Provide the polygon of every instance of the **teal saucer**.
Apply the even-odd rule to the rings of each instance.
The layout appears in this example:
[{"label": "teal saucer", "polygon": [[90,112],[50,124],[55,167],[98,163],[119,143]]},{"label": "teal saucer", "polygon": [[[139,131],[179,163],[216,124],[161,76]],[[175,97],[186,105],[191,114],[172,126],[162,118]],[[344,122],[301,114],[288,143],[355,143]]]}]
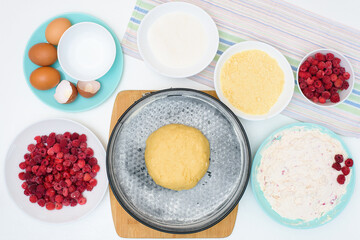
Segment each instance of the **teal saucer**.
[{"label": "teal saucer", "polygon": [[272,208],[270,204],[265,197],[261,189],[256,177],[262,156],[262,152],[271,145],[273,141],[281,137],[281,132],[285,130],[290,129],[294,127],[303,127],[306,129],[318,129],[323,133],[327,134],[340,142],[350,158],[351,158],[351,154],[349,150],[341,138],[336,134],[330,130],[322,126],[316,124],[306,123],[295,123],[283,127],[279,129],[266,138],[262,144],[259,148],[256,154],[252,165],[251,174],[251,185],[256,199],[259,204],[266,213],[273,219],[283,225],[294,228],[303,229],[314,228],[322,225],[330,221],[336,217],[345,207],[348,203],[353,193],[355,184],[355,166],[353,166],[351,170],[352,174],[349,184],[347,185],[347,189],[346,193],[342,196],[339,203],[330,211],[325,214],[321,217],[311,221],[305,221],[300,219],[294,220],[285,218],[281,216],[276,212]]},{"label": "teal saucer", "polygon": [[[123,55],[120,43],[114,32],[101,20],[88,14],[80,13],[66,13],[54,17],[46,21],[37,28],[30,38],[25,49],[23,63],[23,67],[26,81],[30,88],[39,99],[46,104],[61,111],[72,112],[77,112],[89,110],[99,105],[112,95],[119,83],[123,72]],[[54,98],[55,88],[43,91],[35,89],[29,82],[30,73],[41,66],[36,65],[29,59],[28,54],[29,49],[35,44],[43,42],[47,42],[45,36],[45,30],[48,24],[53,20],[60,17],[68,18],[73,25],[80,22],[94,22],[106,28],[114,38],[116,47],[116,58],[110,70],[102,77],[97,80],[101,83],[101,87],[98,93],[93,98],[85,98],[79,95],[78,96],[75,101],[69,104],[59,104]],[[67,79],[75,84],[78,82],[66,74],[61,68],[57,60],[51,67],[55,68],[61,73],[61,80]]]}]

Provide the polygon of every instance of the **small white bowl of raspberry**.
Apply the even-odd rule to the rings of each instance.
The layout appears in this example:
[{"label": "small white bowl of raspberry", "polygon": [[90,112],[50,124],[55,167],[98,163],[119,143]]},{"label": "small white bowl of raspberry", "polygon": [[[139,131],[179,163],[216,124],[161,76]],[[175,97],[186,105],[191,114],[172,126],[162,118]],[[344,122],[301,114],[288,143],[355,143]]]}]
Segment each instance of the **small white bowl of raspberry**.
[{"label": "small white bowl of raspberry", "polygon": [[324,107],[330,107],[335,106],[345,101],[352,92],[354,84],[354,72],[352,66],[346,57],[338,51],[330,49],[317,49],[307,54],[301,61],[297,70],[297,85],[302,95],[311,103],[317,106]]}]

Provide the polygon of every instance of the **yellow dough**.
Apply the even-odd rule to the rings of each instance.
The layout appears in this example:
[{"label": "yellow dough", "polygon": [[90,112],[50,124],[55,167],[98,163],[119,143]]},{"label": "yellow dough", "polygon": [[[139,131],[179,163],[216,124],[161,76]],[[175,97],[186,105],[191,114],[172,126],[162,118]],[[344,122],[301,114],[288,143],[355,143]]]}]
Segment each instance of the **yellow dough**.
[{"label": "yellow dough", "polygon": [[157,184],[166,188],[179,191],[193,188],[205,174],[209,166],[210,148],[209,143],[205,136],[198,129],[180,124],[170,124],[162,127],[153,132],[148,138],[146,142],[145,157],[145,161],[148,172],[155,182]]},{"label": "yellow dough", "polygon": [[263,115],[269,112],[271,108],[277,101],[283,90],[284,82],[284,73],[277,61],[264,51],[258,50],[248,50],[232,55],[224,64],[221,70],[220,82],[222,91],[225,96],[233,106],[245,113],[253,115]]}]

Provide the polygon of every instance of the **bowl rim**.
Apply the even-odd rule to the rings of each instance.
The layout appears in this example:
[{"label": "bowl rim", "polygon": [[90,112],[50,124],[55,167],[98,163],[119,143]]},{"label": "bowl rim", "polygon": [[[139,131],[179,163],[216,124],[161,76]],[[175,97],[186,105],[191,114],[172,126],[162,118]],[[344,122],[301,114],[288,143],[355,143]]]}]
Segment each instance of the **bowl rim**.
[{"label": "bowl rim", "polygon": [[[57,117],[59,118],[47,118],[36,121],[29,124],[25,127],[20,130],[14,137],[11,142],[8,148],[5,156],[5,160],[3,164],[4,171],[3,169],[4,174],[3,174],[6,187],[5,187],[8,194],[13,201],[14,205],[20,210],[28,216],[35,220],[39,222],[44,223],[51,225],[57,224],[59,225],[77,221],[84,218],[89,215],[100,205],[103,200],[105,195],[108,190],[108,180],[107,176],[103,179],[107,182],[106,187],[103,192],[100,196],[98,201],[94,206],[81,216],[74,218],[70,220],[58,222],[54,221],[47,221],[39,218],[25,211],[18,205],[16,201],[14,201],[14,197],[10,190],[8,181],[7,180],[7,174],[8,176],[7,168],[10,149],[14,144],[17,138],[21,136],[24,131],[30,128],[35,125],[45,122],[52,121],[65,121],[74,124],[83,128],[91,133],[95,138],[94,140],[99,143],[99,145],[106,155],[106,150],[100,139],[96,136],[94,132],[84,125],[77,121],[65,118]],[[105,163],[106,166],[106,160]]]},{"label": "bowl rim", "polygon": [[[118,202],[127,213],[139,222],[152,229],[163,232],[173,234],[190,234],[200,232],[210,228],[220,222],[230,214],[239,203],[247,188],[250,178],[251,168],[252,170],[251,151],[250,144],[245,129],[235,114],[223,103],[218,99],[204,92],[198,90],[187,88],[169,88],[151,92],[146,94],[142,97],[134,102],[131,106],[126,109],[124,113],[120,116],[115,125],[110,135],[106,151],[106,166],[109,183],[111,189],[115,197]],[[243,189],[239,193],[235,200],[226,211],[224,211],[223,215],[216,220],[207,225],[197,229],[185,231],[179,231],[167,229],[163,229],[147,222],[137,216],[129,209],[127,207],[123,200],[115,189],[115,186],[113,178],[110,172],[110,163],[111,161],[109,152],[113,146],[113,140],[118,133],[114,131],[118,128],[118,125],[122,124],[122,119],[125,118],[129,111],[133,108],[139,103],[145,100],[150,97],[167,92],[176,92],[181,91],[196,93],[214,100],[222,106],[233,118],[236,124],[244,135],[244,142],[246,149],[248,153],[248,157],[246,160],[248,164],[248,168],[245,172],[245,180]]]},{"label": "bowl rim", "polygon": [[[305,55],[299,63],[296,73],[296,84],[298,89],[303,97],[309,102],[315,106],[322,107],[322,108],[333,107],[338,105],[344,102],[351,94],[354,87],[354,71],[352,65],[348,59],[340,52],[336,50],[327,48],[320,48],[315,50],[311,51]],[[305,96],[298,83],[298,75],[300,70],[300,66],[305,62],[308,57],[313,55],[320,51],[327,51],[331,53],[334,53],[340,56],[341,56],[342,60],[345,60],[350,67],[350,71],[347,71],[351,73],[350,79],[353,79],[351,84],[349,84],[349,89],[348,87],[349,92],[346,97],[336,103],[328,102],[326,102],[330,104],[329,105],[319,104],[321,103],[316,103],[312,101]]]},{"label": "bowl rim", "polygon": [[[291,100],[294,93],[295,81],[293,71],[290,64],[284,55],[276,48],[269,44],[259,41],[243,41],[234,44],[228,48],[223,52],[218,60],[213,74],[215,90],[220,100],[226,105],[239,117],[247,120],[256,121],[260,121],[272,118],[280,114],[289,104]],[[254,116],[244,113],[231,104],[223,95],[221,88],[220,80],[217,76],[223,65],[220,66],[220,64],[223,60],[225,64],[225,53],[234,52],[233,54],[248,50],[244,49],[239,51],[235,51],[235,49],[242,45],[246,45],[249,44],[255,44],[253,49],[257,49],[265,52],[271,57],[278,61],[278,59],[269,53],[261,47],[266,47],[271,49],[282,58],[286,61],[286,69],[282,69],[284,72],[289,71],[291,79],[290,83],[291,85],[291,92],[290,97],[286,100],[281,108],[273,114],[255,115]],[[287,80],[284,78],[284,85]],[[285,87],[282,91],[286,91]]]},{"label": "bowl rim", "polygon": [[[72,78],[77,80],[78,81],[93,81],[98,79],[105,75],[110,70],[114,63],[117,55],[115,39],[112,35],[109,30],[108,30],[103,26],[97,23],[89,21],[85,21],[83,22],[79,22],[72,25],[67,29],[66,30],[62,35],[57,46],[57,58],[60,66],[63,71]],[[105,70],[103,71],[99,74],[93,77],[84,79],[81,79],[77,76],[73,75],[73,72],[70,73],[67,68],[64,68],[63,61],[62,59],[61,61],[61,53],[63,48],[61,43],[63,42],[64,36],[71,31],[75,31],[73,29],[83,26],[83,25],[94,26],[102,30],[111,40],[111,49],[112,47],[111,55],[109,58],[111,57],[111,65],[108,66],[106,72]]]},{"label": "bowl rim", "polygon": [[[151,69],[157,73],[163,76],[174,78],[185,78],[193,76],[201,72],[210,65],[216,55],[218,50],[219,41],[219,31],[216,24],[211,16],[203,9],[197,5],[185,2],[168,2],[157,6],[149,11],[140,22],[138,30],[138,35],[136,41],[137,46],[141,57],[145,64]],[[167,73],[164,71],[155,67],[149,60],[144,53],[142,46],[143,45],[140,39],[139,35],[144,34],[144,22],[146,22],[150,15],[152,11],[157,9],[157,11],[162,8],[168,7],[170,5],[177,5],[184,6],[188,8],[193,8],[207,16],[209,20],[209,24],[216,35],[216,44],[213,45],[217,47],[213,49],[213,57],[206,61],[207,64],[205,65],[205,60],[203,61],[202,68],[196,71],[194,71],[190,74],[182,74],[174,75]]]}]

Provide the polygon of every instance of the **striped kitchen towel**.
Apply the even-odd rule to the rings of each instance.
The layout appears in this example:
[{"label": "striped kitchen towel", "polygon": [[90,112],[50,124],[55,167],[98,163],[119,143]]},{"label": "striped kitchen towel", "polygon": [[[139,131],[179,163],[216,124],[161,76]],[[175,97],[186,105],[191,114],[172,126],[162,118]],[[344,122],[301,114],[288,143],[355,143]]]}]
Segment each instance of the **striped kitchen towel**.
[{"label": "striped kitchen towel", "polygon": [[[342,52],[349,60],[354,68],[356,80],[353,92],[345,102],[337,106],[329,108],[321,108],[311,105],[300,93],[296,86],[293,98],[288,106],[282,113],[297,120],[318,123],[327,127],[342,135],[360,137],[360,31],[323,17],[281,0],[183,0],[201,7],[210,14],[216,23],[219,31],[220,42],[217,54],[211,64],[203,71],[190,79],[213,87],[213,74],[216,62],[221,54],[230,46],[241,41],[252,40],[265,42],[275,47],[285,55],[295,73],[300,62],[304,55],[313,50],[320,48],[330,48]],[[141,21],[148,11],[160,4],[167,2],[169,0],[138,0],[135,7],[122,43],[126,54],[141,59],[136,42],[137,30]]]}]

